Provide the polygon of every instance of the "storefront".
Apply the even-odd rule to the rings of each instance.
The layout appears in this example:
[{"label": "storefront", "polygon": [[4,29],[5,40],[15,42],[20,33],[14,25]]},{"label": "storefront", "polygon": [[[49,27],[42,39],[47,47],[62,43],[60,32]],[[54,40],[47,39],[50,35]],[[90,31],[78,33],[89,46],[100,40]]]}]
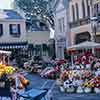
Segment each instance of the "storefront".
[{"label": "storefront", "polygon": [[28,44],[25,40],[25,42],[21,42],[7,43],[0,43],[0,49],[3,50],[11,51],[12,52],[10,58],[11,61],[15,59],[16,59],[17,63],[19,63],[19,66],[22,61],[23,63],[22,59],[27,58],[28,58],[28,51],[27,53],[28,48]]}]

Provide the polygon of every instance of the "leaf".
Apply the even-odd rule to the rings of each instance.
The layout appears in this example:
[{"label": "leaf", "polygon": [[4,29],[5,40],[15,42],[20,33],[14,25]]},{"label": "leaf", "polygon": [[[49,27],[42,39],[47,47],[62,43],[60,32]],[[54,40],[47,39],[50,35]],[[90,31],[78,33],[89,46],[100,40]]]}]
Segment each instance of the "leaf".
[{"label": "leaf", "polygon": [[[54,25],[54,22],[52,9],[49,9],[48,6],[50,1],[48,0],[15,0],[15,6],[21,8],[19,9],[23,10],[26,15],[26,19],[29,18],[27,19],[31,19],[31,22],[33,18],[34,20],[34,15],[38,17],[40,17],[40,19],[46,20],[52,25]],[[47,17],[44,17],[45,16]]]}]

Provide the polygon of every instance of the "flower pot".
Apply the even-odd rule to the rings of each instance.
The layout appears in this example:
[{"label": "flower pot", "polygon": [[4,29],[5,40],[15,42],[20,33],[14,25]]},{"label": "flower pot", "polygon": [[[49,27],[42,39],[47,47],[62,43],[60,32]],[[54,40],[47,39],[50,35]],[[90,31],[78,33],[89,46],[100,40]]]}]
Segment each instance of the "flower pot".
[{"label": "flower pot", "polygon": [[91,88],[86,87],[85,89],[84,87],[84,92],[86,93],[90,93],[91,92]]},{"label": "flower pot", "polygon": [[100,89],[98,88],[94,88],[94,92],[96,93],[100,93]]},{"label": "flower pot", "polygon": [[78,93],[83,93],[84,92],[82,87],[80,86],[79,86],[76,91]]},{"label": "flower pot", "polygon": [[60,90],[61,92],[65,92],[65,90],[63,86],[60,86]]},{"label": "flower pot", "polygon": [[73,87],[69,87],[71,88],[66,88],[66,92],[69,93],[74,93],[75,92],[75,88]]},{"label": "flower pot", "polygon": [[86,69],[90,69],[91,64],[90,66],[90,64],[86,64]]},{"label": "flower pot", "polygon": [[57,79],[56,82],[57,85],[59,86],[63,85],[63,82],[61,80]]}]

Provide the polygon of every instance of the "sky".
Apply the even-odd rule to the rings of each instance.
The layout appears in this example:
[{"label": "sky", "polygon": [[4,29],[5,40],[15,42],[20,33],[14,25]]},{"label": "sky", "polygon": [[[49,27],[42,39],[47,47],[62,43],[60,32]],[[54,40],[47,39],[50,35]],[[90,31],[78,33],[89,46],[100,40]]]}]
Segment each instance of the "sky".
[{"label": "sky", "polygon": [[0,9],[11,9],[11,2],[14,0],[0,0],[1,4],[0,2]]}]

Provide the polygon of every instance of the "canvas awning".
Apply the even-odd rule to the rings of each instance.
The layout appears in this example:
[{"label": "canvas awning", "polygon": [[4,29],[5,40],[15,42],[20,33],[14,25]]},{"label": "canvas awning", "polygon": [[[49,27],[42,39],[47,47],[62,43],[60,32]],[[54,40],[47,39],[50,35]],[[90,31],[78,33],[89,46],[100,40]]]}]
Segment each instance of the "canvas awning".
[{"label": "canvas awning", "polygon": [[10,55],[11,53],[11,51],[8,51],[0,50],[0,54],[5,54]]},{"label": "canvas awning", "polygon": [[0,49],[12,49],[25,48],[27,47],[27,42],[15,42],[13,43],[0,43]]}]

